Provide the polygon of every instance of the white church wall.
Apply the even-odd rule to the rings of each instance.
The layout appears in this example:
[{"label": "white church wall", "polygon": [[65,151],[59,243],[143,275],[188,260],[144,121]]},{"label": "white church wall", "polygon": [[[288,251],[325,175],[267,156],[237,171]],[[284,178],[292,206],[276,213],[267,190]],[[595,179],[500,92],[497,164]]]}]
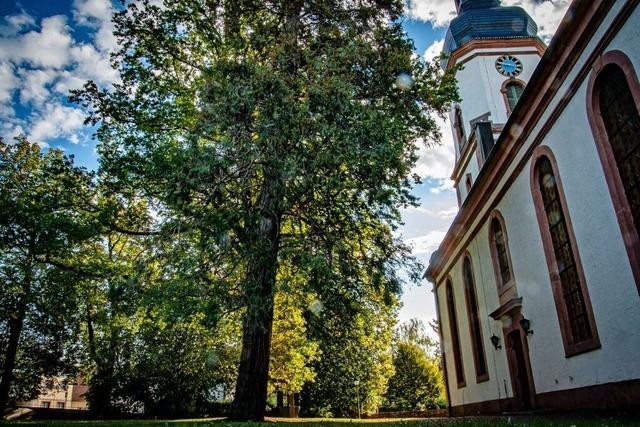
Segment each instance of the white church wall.
[{"label": "white church wall", "polygon": [[[464,64],[464,68],[458,72],[457,76],[460,94],[462,98],[461,106],[466,136],[471,133],[470,121],[488,112],[490,113],[490,120],[494,123],[505,124],[508,117],[503,95],[501,91],[502,85],[508,79],[497,71],[495,67],[495,62],[501,55],[479,56],[475,57]],[[531,48],[525,48],[521,51],[514,49],[509,49],[509,53],[515,53],[522,62],[524,67],[522,74],[517,78],[527,83],[540,60],[539,54],[531,52]]]},{"label": "white church wall", "polygon": [[481,67],[481,63],[476,58],[464,64],[464,68],[458,71],[456,75],[458,83],[458,87],[462,100],[460,103],[465,134],[468,138],[471,131],[469,122],[476,117],[489,111],[485,94],[484,86],[486,85],[485,74]]},{"label": "white church wall", "polygon": [[[530,179],[531,159],[513,180],[512,174],[551,115],[564,96],[625,2],[618,0],[585,51],[541,118],[533,132],[487,200],[486,210],[478,214],[471,224],[466,224],[461,242],[465,242],[481,221],[485,222],[466,248],[471,253],[475,276],[490,380],[481,384],[475,384],[475,371],[462,277],[462,255],[456,261],[450,272],[455,292],[462,355],[467,387],[457,389],[453,355],[449,347],[446,357],[452,406],[512,396],[511,382],[500,323],[488,316],[499,304],[488,239],[488,226],[484,218],[504,185],[510,187],[496,207],[504,217],[518,294],[523,297],[522,314],[530,320],[535,334],[528,337],[529,353],[536,394],[640,378],[640,365],[637,361],[640,348],[640,335],[631,327],[640,320],[639,297],[586,112],[588,76],[582,83],[541,143],[553,151],[574,231],[602,348],[566,358],[539,227],[532,196]],[[640,24],[640,9],[636,8],[633,14],[604,51],[617,49],[626,53],[640,75]],[[444,283],[447,277],[439,277],[438,295],[445,343],[450,335]],[[493,333],[501,337],[503,348],[495,351],[488,340]],[[471,99],[466,108],[479,108],[479,99]],[[476,61],[471,69],[480,69],[482,61]],[[472,75],[466,82],[474,82]],[[474,157],[470,163],[478,164]],[[461,180],[461,190],[466,191]]]},{"label": "white church wall", "polygon": [[[588,79],[585,79],[555,125],[545,137],[543,143],[551,148],[555,155],[578,247],[602,348],[570,358],[565,358],[552,296],[546,289],[526,306],[538,311],[541,319],[545,317],[545,304],[552,308],[554,328],[548,328],[549,318],[538,329],[543,331],[548,337],[530,348],[537,393],[640,378],[640,366],[637,362],[637,355],[640,348],[640,334],[631,332],[628,326],[640,320],[640,307],[637,290],[605,177],[589,124],[586,109]],[[639,70],[640,50],[637,43],[640,31],[632,22],[640,22],[640,12],[638,8],[605,50],[619,49],[626,53]],[[618,1],[569,77],[558,97],[564,92],[610,24],[624,2]],[[551,287],[547,273],[545,284]],[[529,169],[522,172],[528,175]]]},{"label": "white church wall", "polygon": [[[474,360],[462,271],[463,257],[459,259],[449,273],[454,289],[454,294],[460,339],[460,346],[466,383],[464,387],[458,389],[456,376],[453,352],[451,346],[451,332],[446,301],[446,295],[444,283],[438,289],[438,294],[445,346],[451,404],[456,406],[513,396],[506,355],[503,350],[493,348],[489,338],[494,334],[502,337],[501,324],[492,320],[488,314],[496,308],[497,294],[492,267],[490,262],[488,240],[484,246],[482,239],[476,239],[467,249],[470,253],[473,268],[484,347],[489,375],[489,380],[477,383]],[[485,228],[479,235],[487,235],[489,229]]]},{"label": "white church wall", "polygon": [[[530,355],[536,392],[540,393],[631,379],[640,378],[640,364],[636,363],[640,342],[640,334],[630,333],[628,326],[640,320],[640,308],[637,291],[624,244],[586,113],[586,89],[589,80],[585,80],[542,143],[550,147],[555,154],[589,292],[602,348],[566,359],[539,229],[531,194],[530,163],[524,168],[500,203],[505,219],[519,296],[523,296],[523,314],[530,319],[535,333],[528,338]],[[640,32],[637,26],[626,25],[606,50],[619,49],[625,52],[637,67],[640,63],[640,48],[631,40],[638,40]],[[600,38],[600,33],[585,52],[545,115],[549,116]],[[614,7],[599,33],[605,31],[619,7]],[[637,9],[630,21],[640,22]],[[526,143],[520,154],[526,151]],[[539,127],[546,121],[544,116]]]}]

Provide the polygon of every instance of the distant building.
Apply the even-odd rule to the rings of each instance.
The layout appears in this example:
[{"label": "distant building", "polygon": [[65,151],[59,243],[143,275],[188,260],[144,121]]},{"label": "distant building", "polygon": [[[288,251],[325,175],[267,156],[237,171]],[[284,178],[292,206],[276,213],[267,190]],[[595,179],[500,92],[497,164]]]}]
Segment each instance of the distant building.
[{"label": "distant building", "polygon": [[502,7],[499,0],[457,0],[458,15],[452,22],[445,42],[446,68],[464,65],[457,75],[462,100],[450,113],[456,147],[456,161],[453,176],[461,208],[439,249],[433,254],[425,276],[433,283],[439,317],[448,395],[452,416],[538,409],[607,409],[640,407],[640,329],[634,327],[640,319],[640,88],[640,15],[639,0],[574,0],[548,49],[537,36],[537,25],[521,7]]},{"label": "distant building", "polygon": [[34,400],[16,403],[18,407],[39,408],[64,409],[71,409],[84,410],[88,409],[87,402],[84,396],[88,390],[88,386],[84,384],[81,380],[72,384],[64,384],[61,377],[53,380],[53,385],[46,390]]}]

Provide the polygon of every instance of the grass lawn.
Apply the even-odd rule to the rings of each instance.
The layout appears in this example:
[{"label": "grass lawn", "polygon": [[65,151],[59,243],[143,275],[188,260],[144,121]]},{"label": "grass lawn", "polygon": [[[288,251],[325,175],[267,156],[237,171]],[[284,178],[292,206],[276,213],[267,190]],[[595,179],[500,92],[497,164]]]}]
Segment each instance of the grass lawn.
[{"label": "grass lawn", "polygon": [[373,420],[327,419],[308,419],[300,420],[270,419],[265,423],[250,423],[228,422],[221,419],[166,420],[68,421],[38,421],[0,422],[0,427],[15,427],[19,426],[48,427],[192,427],[250,427],[254,426],[273,427],[320,427],[324,426],[335,427],[352,427],[356,424],[363,424],[367,427],[389,427],[393,425],[399,425],[403,427],[498,427],[527,426],[536,427],[559,426],[569,427],[592,426],[640,426],[640,417],[585,417],[556,416],[552,417],[540,416],[538,417],[484,417],[460,419],[395,419]]}]

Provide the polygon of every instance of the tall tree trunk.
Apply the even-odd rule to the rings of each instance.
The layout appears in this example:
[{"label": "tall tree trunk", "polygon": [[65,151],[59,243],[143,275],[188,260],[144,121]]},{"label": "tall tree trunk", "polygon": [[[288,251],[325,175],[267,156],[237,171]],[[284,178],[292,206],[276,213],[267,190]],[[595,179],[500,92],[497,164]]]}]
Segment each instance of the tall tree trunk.
[{"label": "tall tree trunk", "polygon": [[297,418],[296,410],[295,405],[295,397],[294,393],[287,393],[288,414],[289,419],[290,418]]},{"label": "tall tree trunk", "polygon": [[95,334],[93,325],[93,321],[89,304],[87,300],[86,316],[88,339],[89,354],[91,359],[95,362],[97,358],[96,354],[97,354],[96,350],[95,341]]},{"label": "tall tree trunk", "polygon": [[263,421],[266,406],[271,336],[273,320],[274,294],[277,269],[280,234],[280,222],[281,216],[278,212],[279,199],[276,195],[280,192],[281,180],[277,178],[264,184],[261,193],[259,209],[261,215],[250,240],[251,253],[249,257],[245,282],[247,307],[243,322],[242,348],[235,393],[230,418],[236,420]]},{"label": "tall tree trunk", "polygon": [[20,309],[16,315],[9,320],[9,339],[5,354],[5,361],[0,382],[0,419],[1,419],[7,407],[9,401],[9,397],[19,342],[23,326],[24,313],[24,309]]},{"label": "tall tree trunk", "polygon": [[[112,403],[113,397],[114,383],[115,357],[117,346],[117,337],[115,332],[111,327],[109,330],[109,347],[106,358],[100,357],[95,340],[95,332],[93,324],[93,318],[88,307],[87,312],[87,326],[90,356],[96,367],[95,371],[89,382],[90,391],[88,397],[89,410],[100,417],[107,417],[112,416],[117,413]],[[111,301],[111,321],[113,321],[115,314],[114,303]]]},{"label": "tall tree trunk", "polygon": [[[264,171],[265,181],[261,189],[258,207],[260,215],[258,223],[250,233],[250,253],[245,284],[246,288],[247,311],[243,320],[242,349],[235,394],[230,416],[234,420],[263,421],[266,404],[274,305],[274,296],[280,240],[280,222],[282,217],[283,193],[283,179],[277,165],[275,168],[267,167]],[[284,50],[289,56],[286,71],[292,81],[297,72],[299,58],[297,53],[298,47],[299,16],[303,5],[303,0],[289,0],[284,2],[285,30],[282,43],[288,47]],[[266,156],[275,160],[281,159],[284,153],[275,148]]]}]

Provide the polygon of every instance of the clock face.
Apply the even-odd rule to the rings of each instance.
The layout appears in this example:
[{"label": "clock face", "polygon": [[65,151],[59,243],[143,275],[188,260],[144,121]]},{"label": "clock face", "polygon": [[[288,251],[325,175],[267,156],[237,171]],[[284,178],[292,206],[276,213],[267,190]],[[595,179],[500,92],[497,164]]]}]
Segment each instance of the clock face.
[{"label": "clock face", "polygon": [[516,77],[522,72],[523,68],[523,64],[517,57],[509,55],[504,55],[497,59],[496,64],[496,69],[503,75],[509,77]]}]

